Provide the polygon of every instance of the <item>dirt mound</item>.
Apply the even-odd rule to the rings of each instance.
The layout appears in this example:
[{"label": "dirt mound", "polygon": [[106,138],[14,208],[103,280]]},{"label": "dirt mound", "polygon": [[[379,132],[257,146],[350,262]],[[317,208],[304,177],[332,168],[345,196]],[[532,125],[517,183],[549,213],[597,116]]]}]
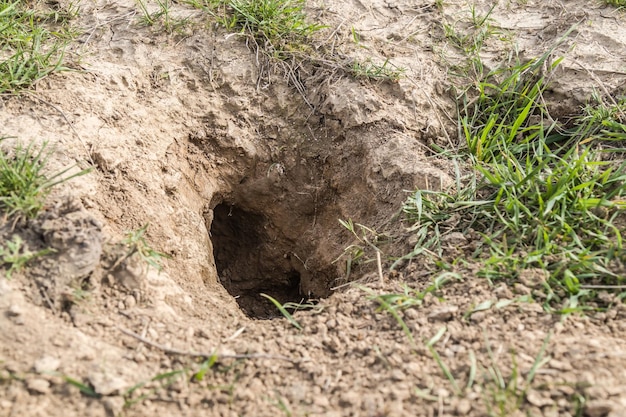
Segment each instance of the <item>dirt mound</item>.
[{"label": "dirt mound", "polygon": [[[330,27],[320,34],[325,48],[338,56],[383,63],[387,59],[406,70],[399,82],[354,77],[347,72],[299,73],[300,91],[294,87],[293,76],[262,70],[255,54],[240,37],[212,24],[191,26],[188,33],[168,35],[137,24],[137,4],[124,1],[83,3],[78,19],[85,32],[70,52],[82,55],[80,71],[66,72],[41,80],[35,92],[1,98],[0,133],[39,143],[49,139],[56,149],[49,169],[94,167],[91,173],[58,187],[42,217],[28,223],[1,223],[0,238],[22,237],[31,251],[53,248],[55,252],[0,283],[0,416],[208,415],[352,415],[357,416],[522,415],[515,402],[525,394],[523,409],[536,416],[623,415],[626,411],[624,352],[618,350],[625,331],[622,306],[588,317],[554,317],[524,297],[539,289],[519,286],[514,293],[505,286],[495,288],[475,277],[470,266],[449,286],[427,290],[434,277],[413,261],[380,280],[374,261],[352,270],[340,256],[356,240],[337,220],[352,220],[384,234],[404,230],[397,216],[409,189],[442,189],[453,182],[452,163],[433,157],[429,145],[456,144],[457,129],[448,71],[441,58],[446,38],[440,22],[462,25],[469,9],[463,4],[445,4],[442,9],[428,2],[342,1],[327,5],[311,1],[306,13]],[[580,1],[549,5],[531,1],[498,6],[490,15],[497,27],[515,39],[524,56],[535,56],[552,47],[574,23],[577,30],[558,48],[566,57],[549,91],[556,113],[565,116],[588,98],[594,84],[612,94],[625,92],[623,14]],[[377,294],[407,291],[403,283],[425,292],[423,303],[402,313],[414,339],[413,343],[392,316],[378,310]],[[167,257],[160,272],[131,255],[127,232],[146,226],[145,243]],[[302,332],[280,316],[280,312],[260,292],[283,302],[315,301],[294,315]],[[434,348],[455,379],[446,378],[426,342],[442,331]],[[383,248],[385,258],[400,254],[405,242],[400,237]],[[498,62],[500,42],[486,43],[486,64]],[[174,12],[199,20],[200,13],[178,4]],[[345,286],[348,274],[370,290]],[[490,404],[499,404],[506,414],[489,409]],[[490,7],[475,5],[484,14]]]}]

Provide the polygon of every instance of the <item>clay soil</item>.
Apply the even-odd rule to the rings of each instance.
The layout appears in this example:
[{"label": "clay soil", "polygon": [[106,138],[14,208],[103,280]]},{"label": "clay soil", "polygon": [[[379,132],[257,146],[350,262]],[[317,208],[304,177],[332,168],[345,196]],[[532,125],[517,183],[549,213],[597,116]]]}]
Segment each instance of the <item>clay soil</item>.
[{"label": "clay soil", "polygon": [[[455,174],[449,161],[432,156],[428,146],[456,147],[459,143],[450,67],[459,54],[447,41],[441,23],[464,26],[473,4],[447,0],[441,9],[432,1],[308,1],[307,17],[328,26],[313,39],[338,66],[268,66],[242,34],[231,34],[202,13],[183,5],[172,5],[175,16],[191,19],[179,32],[168,34],[161,26],[142,27],[137,4],[127,0],[84,0],[75,24],[83,33],[67,52],[73,68],[40,81],[33,91],[0,100],[0,135],[52,145],[48,170],[93,168],[90,173],[58,186],[37,220],[1,223],[0,236],[5,240],[20,234],[31,250],[56,249],[0,282],[0,416],[485,416],[626,416],[626,309],[620,301],[607,311],[563,316],[544,312],[538,280],[529,277],[515,286],[488,282],[472,267],[456,270],[456,278],[401,314],[414,339],[413,344],[396,321],[370,295],[426,289],[435,277],[423,259],[416,258],[390,273],[390,258],[411,250],[399,212],[408,190],[447,188]],[[570,27],[577,26],[555,52],[565,57],[545,94],[557,118],[574,114],[595,90],[614,96],[624,94],[626,79],[626,14],[592,0],[550,1],[500,1],[490,18],[500,33],[482,49],[487,67],[505,59],[501,36],[517,46],[522,57],[536,57],[552,47]],[[374,261],[352,269],[348,284],[344,249],[357,241],[337,220],[350,220],[399,238],[382,249],[382,282]],[[355,78],[341,67],[352,59],[382,63],[387,59],[406,70],[398,83]],[[165,255],[162,271],[149,267],[121,243],[128,232],[148,225],[145,242]],[[293,314],[303,330],[296,329],[261,293],[267,293],[282,303],[315,301],[315,308]],[[449,253],[458,253],[477,236],[448,236]],[[445,329],[434,348],[459,388],[446,376],[425,343]],[[477,1],[475,10],[485,14],[492,3]],[[492,306],[471,314],[466,314],[489,300]],[[506,388],[498,388],[499,374]]]}]

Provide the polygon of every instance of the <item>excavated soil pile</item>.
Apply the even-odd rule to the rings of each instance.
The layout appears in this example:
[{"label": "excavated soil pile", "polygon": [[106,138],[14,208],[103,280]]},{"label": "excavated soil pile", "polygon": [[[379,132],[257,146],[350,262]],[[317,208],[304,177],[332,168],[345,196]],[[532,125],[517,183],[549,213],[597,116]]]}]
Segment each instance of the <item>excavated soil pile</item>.
[{"label": "excavated soil pile", "polygon": [[[370,295],[426,288],[433,278],[417,258],[388,273],[391,259],[411,249],[399,212],[409,190],[440,189],[453,185],[454,163],[431,154],[432,145],[455,147],[459,142],[449,68],[460,59],[447,41],[442,23],[457,25],[467,21],[471,7],[463,2],[371,1],[308,2],[307,16],[327,26],[312,42],[341,62],[346,56],[364,62],[389,62],[406,70],[398,82],[353,77],[348,71],[301,67],[293,74],[267,68],[239,34],[229,33],[187,6],[173,5],[175,16],[191,18],[180,34],[140,25],[135,2],[98,0],[82,4],[76,23],[85,33],[70,47],[68,58],[79,58],[76,70],[48,76],[26,95],[0,97],[0,134],[39,144],[48,140],[54,152],[49,162],[50,173],[73,166],[92,171],[56,188],[38,219],[0,220],[0,242],[20,237],[31,251],[55,249],[0,282],[0,416],[306,416],[432,416],[465,415],[626,416],[626,320],[626,310],[621,302],[607,312],[564,317],[547,314],[539,304],[520,300],[541,290],[530,283],[511,288],[486,282],[471,267],[459,271],[459,279],[427,296],[421,305],[400,313],[415,339],[412,343],[394,318],[380,310]],[[545,94],[556,116],[575,114],[596,88],[612,96],[624,94],[626,51],[625,15],[612,8],[579,0],[564,3],[531,1],[499,3],[489,16],[500,35],[483,47],[485,67],[494,67],[505,58],[501,38],[511,39],[522,57],[535,57],[550,49],[573,24],[576,28],[554,53],[566,56]],[[384,279],[380,280],[375,260],[360,266],[346,264],[343,250],[352,245],[369,246],[340,225],[339,219],[362,224],[391,239],[380,243]],[[146,226],[145,243],[165,256],[161,272],[131,254],[127,233]],[[283,303],[308,303],[309,310],[293,313],[302,330],[287,321],[263,293]],[[435,348],[455,379],[446,378],[425,343],[443,330]],[[502,307],[466,314],[484,301]],[[492,5],[478,1],[474,8],[486,14]],[[6,150],[16,145],[12,138],[1,143]],[[497,374],[511,385],[498,388]],[[532,372],[533,384],[523,385]]]}]

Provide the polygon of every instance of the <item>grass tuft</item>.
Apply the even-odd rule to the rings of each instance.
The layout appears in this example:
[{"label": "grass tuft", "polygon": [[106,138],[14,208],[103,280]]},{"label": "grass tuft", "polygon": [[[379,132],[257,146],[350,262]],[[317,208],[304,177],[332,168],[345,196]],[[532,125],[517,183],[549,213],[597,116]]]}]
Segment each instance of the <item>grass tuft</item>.
[{"label": "grass tuft", "polygon": [[[85,170],[65,176],[73,167],[60,171],[48,176],[45,172],[46,165],[51,154],[47,149],[47,142],[37,149],[31,144],[26,147],[18,143],[10,153],[0,148],[0,209],[8,215],[19,214],[34,218],[42,208],[48,195],[54,186],[67,181],[77,176],[86,174],[90,170]],[[8,138],[0,138],[0,143]]]},{"label": "grass tuft", "polygon": [[168,255],[154,250],[146,240],[145,235],[150,224],[146,224],[135,231],[131,231],[127,232],[126,237],[122,240],[121,245],[127,248],[126,254],[123,259],[129,258],[136,254],[145,264],[156,269],[159,273],[162,270],[161,259],[165,258],[167,259],[172,258]]},{"label": "grass tuft", "polygon": [[600,285],[619,286],[624,283],[623,265],[626,260],[622,235],[626,204],[626,164],[623,160],[624,149],[618,146],[626,137],[626,98],[608,103],[597,96],[566,124],[552,119],[542,95],[551,73],[561,61],[548,62],[553,49],[536,59],[492,71],[482,80],[459,95],[459,131],[465,142],[457,152],[456,158],[470,160],[470,173],[465,175],[457,168],[456,190],[440,191],[417,190],[406,201],[404,209],[419,243],[411,255],[426,253],[442,257],[441,242],[443,231],[478,232],[484,240],[470,256],[484,266],[480,274],[492,280],[504,279],[516,283],[526,270],[540,269],[548,271],[548,279],[542,283],[546,307],[556,307],[561,313],[584,308],[585,301],[594,300],[593,287]]},{"label": "grass tuft", "polygon": [[68,69],[64,65],[65,51],[69,42],[77,36],[77,32],[70,27],[70,19],[78,13],[78,7],[72,4],[65,10],[52,10],[42,11],[36,10],[26,2],[6,0],[0,0],[0,93],[14,93],[32,86],[38,81],[52,73]]},{"label": "grass tuft", "polygon": [[230,22],[233,27],[239,27],[244,32],[252,34],[256,40],[265,46],[270,46],[274,49],[280,50],[293,48],[295,43],[299,43],[325,26],[306,23],[304,9],[304,0],[230,0],[227,4],[234,11]]},{"label": "grass tuft", "polygon": [[146,0],[136,0],[141,13],[139,19],[140,23],[146,26],[156,26],[159,22],[165,31],[169,34],[180,30],[190,23],[190,20],[186,18],[179,18],[173,16],[171,9],[173,3],[172,0],[156,0],[157,9],[155,11],[151,12]]},{"label": "grass tuft", "polygon": [[405,68],[398,67],[394,66],[388,59],[381,64],[376,64],[370,60],[362,61],[355,60],[352,64],[351,69],[352,75],[357,78],[364,78],[377,81],[385,81],[398,82],[406,70]]},{"label": "grass tuft", "polygon": [[[288,322],[296,328],[301,331],[303,330],[302,326],[298,323],[289,311],[286,309],[291,307],[288,305],[282,305],[279,301],[272,297],[266,294],[262,293],[260,295],[265,298],[269,300],[280,312],[287,320]],[[292,302],[287,304],[293,304]]]},{"label": "grass tuft", "polygon": [[0,245],[0,265],[8,265],[8,268],[5,274],[7,279],[11,278],[13,273],[22,269],[27,263],[36,258],[47,254],[52,251],[49,249],[45,249],[34,253],[29,251],[24,244],[22,238],[15,234],[11,240],[7,240],[4,244]]}]

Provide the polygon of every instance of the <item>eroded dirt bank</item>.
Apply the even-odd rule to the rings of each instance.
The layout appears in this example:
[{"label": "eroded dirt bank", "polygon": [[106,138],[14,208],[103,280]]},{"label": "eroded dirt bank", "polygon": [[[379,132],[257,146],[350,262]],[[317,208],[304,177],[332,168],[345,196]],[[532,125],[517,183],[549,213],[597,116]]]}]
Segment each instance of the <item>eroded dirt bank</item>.
[{"label": "eroded dirt bank", "polygon": [[[354,239],[337,221],[348,218],[383,232],[403,225],[390,221],[398,212],[406,190],[445,187],[454,175],[449,162],[429,156],[427,145],[456,143],[457,130],[447,68],[440,58],[445,50],[441,21],[457,22],[468,9],[467,3],[446,3],[442,11],[429,2],[335,2],[331,5],[310,2],[307,14],[329,26],[320,37],[340,54],[383,61],[388,58],[407,71],[399,83],[375,83],[336,73],[302,78],[306,93],[300,95],[280,72],[261,79],[254,54],[239,37],[214,26],[195,28],[183,36],[169,36],[138,25],[133,1],[83,3],[79,21],[85,32],[73,52],[81,54],[81,71],[67,72],[43,80],[32,94],[1,99],[0,134],[40,142],[48,139],[55,148],[51,171],[76,164],[94,171],[58,188],[42,218],[27,224],[1,224],[0,237],[20,233],[34,250],[51,246],[58,252],[0,284],[0,416],[209,415],[340,415],[378,416],[485,415],[493,401],[490,369],[500,369],[508,380],[518,371],[521,387],[537,357],[545,358],[519,415],[574,416],[580,410],[587,416],[626,415],[626,353],[621,348],[626,332],[623,306],[587,317],[556,317],[543,312],[538,304],[518,301],[539,288],[491,286],[463,270],[462,280],[426,297],[423,305],[406,311],[404,319],[417,341],[413,347],[392,316],[378,312],[363,289],[345,287],[331,296],[331,288],[344,284],[346,263],[334,262]],[[524,54],[532,57],[548,49],[573,23],[580,26],[560,49],[567,55],[549,93],[563,115],[586,100],[594,86],[614,94],[624,89],[625,17],[611,9],[576,1],[500,5],[492,14],[497,26],[514,36]],[[160,273],[126,257],[119,243],[127,230],[137,230],[149,222],[146,238],[155,249],[170,256]],[[376,292],[403,291],[402,282],[423,290],[432,280],[417,263],[410,263],[380,283],[375,273],[352,276]],[[322,308],[296,314],[302,332],[283,320],[254,320],[280,314],[258,292],[268,293],[283,302],[316,297]],[[436,346],[460,386],[466,386],[475,355],[477,374],[464,396],[458,395],[423,343],[445,326],[447,330]],[[262,355],[249,359],[224,358],[199,381],[191,377],[202,361],[169,351]],[[467,311],[487,300],[510,300],[506,307],[464,316]],[[80,392],[63,377],[70,377],[95,390],[95,398]],[[484,47],[496,63],[500,43]],[[154,382],[154,376],[187,369]],[[182,15],[195,13],[180,6]]]}]

